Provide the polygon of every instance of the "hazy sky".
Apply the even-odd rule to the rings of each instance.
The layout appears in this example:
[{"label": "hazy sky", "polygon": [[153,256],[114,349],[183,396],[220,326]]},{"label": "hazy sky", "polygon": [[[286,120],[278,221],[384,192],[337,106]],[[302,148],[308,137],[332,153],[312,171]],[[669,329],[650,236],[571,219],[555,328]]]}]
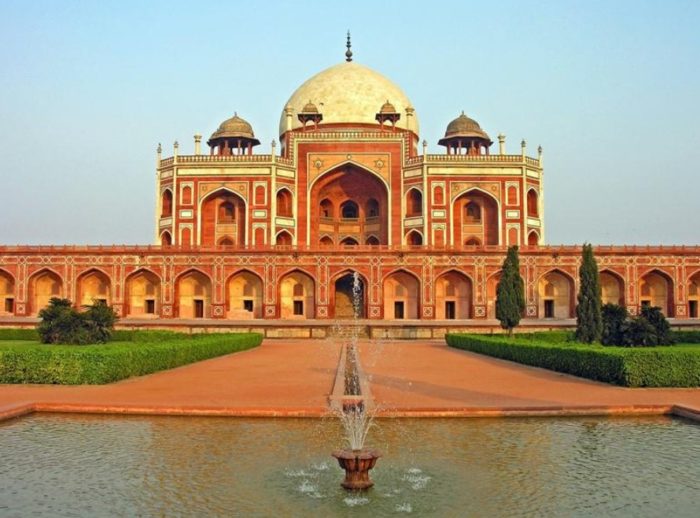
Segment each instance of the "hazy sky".
[{"label": "hazy sky", "polygon": [[194,132],[208,136],[235,111],[252,123],[264,154],[276,133],[280,112],[291,93],[311,75],[343,60],[345,31],[351,29],[356,60],[382,73],[400,85],[414,103],[430,152],[443,152],[437,144],[448,122],[465,109],[493,137],[506,133],[508,152],[518,153],[521,137],[527,140],[531,157],[541,143],[545,154],[545,213],[548,243],[663,244],[700,244],[698,213],[700,187],[700,1],[663,1],[439,2],[290,2],[134,2],[1,1],[0,13],[0,244],[151,243],[153,236],[156,145],[162,141],[166,157],[172,153],[172,142],[179,139],[182,154],[192,153]]}]

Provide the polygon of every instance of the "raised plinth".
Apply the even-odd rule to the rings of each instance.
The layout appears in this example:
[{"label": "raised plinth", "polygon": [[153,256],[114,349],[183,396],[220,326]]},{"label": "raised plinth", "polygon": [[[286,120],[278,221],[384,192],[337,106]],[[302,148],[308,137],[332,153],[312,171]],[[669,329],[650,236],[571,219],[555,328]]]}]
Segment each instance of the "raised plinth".
[{"label": "raised plinth", "polygon": [[373,468],[381,454],[376,450],[369,449],[355,450],[344,450],[336,450],[331,453],[337,459],[341,468],[345,470],[345,479],[341,482],[341,486],[349,490],[363,490],[372,487],[374,483],[369,476],[369,470]]}]

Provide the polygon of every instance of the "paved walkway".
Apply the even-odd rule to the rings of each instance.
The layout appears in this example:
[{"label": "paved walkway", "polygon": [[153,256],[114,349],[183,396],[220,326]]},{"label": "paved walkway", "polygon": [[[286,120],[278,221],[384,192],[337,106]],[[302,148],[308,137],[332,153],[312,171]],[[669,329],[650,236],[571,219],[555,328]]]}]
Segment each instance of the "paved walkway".
[{"label": "paved walkway", "polygon": [[[0,418],[19,414],[29,408],[71,411],[169,413],[227,415],[269,415],[318,416],[328,413],[328,396],[331,392],[339,356],[340,342],[317,340],[267,340],[259,348],[193,364],[172,370],[101,386],[0,385]],[[360,347],[363,368],[369,377],[372,393],[381,411],[392,415],[472,415],[538,412],[563,413],[587,412],[593,407],[607,411],[623,412],[632,407],[652,407],[682,405],[700,411],[700,389],[625,389],[449,348],[441,341],[364,342]]]}]

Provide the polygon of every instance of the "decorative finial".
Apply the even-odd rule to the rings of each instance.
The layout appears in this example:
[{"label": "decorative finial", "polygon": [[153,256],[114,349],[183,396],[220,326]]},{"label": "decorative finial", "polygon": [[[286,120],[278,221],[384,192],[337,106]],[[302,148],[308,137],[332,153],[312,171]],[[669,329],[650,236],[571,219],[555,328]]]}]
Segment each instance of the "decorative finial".
[{"label": "decorative finial", "polygon": [[543,152],[543,149],[541,145],[539,146],[538,147],[538,154],[540,154],[540,156]]},{"label": "decorative finial", "polygon": [[276,147],[276,143],[277,144],[275,139],[274,138],[271,142],[271,147],[274,148]]},{"label": "decorative finial", "polygon": [[159,143],[157,149],[157,153],[160,154],[162,153],[162,148],[161,143]]},{"label": "decorative finial", "polygon": [[347,36],[347,42],[346,44],[347,50],[345,54],[347,62],[351,62],[353,54],[351,50],[351,39],[350,32],[348,29]]},{"label": "decorative finial", "polygon": [[521,147],[524,148],[526,147],[526,143],[525,139],[522,139],[521,143]]}]

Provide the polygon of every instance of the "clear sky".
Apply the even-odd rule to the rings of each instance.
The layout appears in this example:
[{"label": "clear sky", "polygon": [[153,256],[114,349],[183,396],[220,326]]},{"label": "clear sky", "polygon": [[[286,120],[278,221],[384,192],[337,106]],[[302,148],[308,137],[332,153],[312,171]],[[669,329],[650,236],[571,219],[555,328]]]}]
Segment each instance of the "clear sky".
[{"label": "clear sky", "polygon": [[198,131],[207,137],[235,111],[252,123],[262,144],[258,152],[268,152],[286,99],[308,77],[343,60],[345,31],[351,29],[355,60],[373,68],[400,85],[414,103],[430,152],[442,152],[437,143],[449,121],[465,109],[494,138],[500,131],[507,136],[508,152],[518,153],[520,139],[526,138],[531,157],[542,144],[545,155],[545,213],[548,243],[655,244],[700,244],[700,3],[696,1],[633,1],[469,2],[463,1],[265,2],[1,1],[0,11],[0,244],[90,244],[151,243],[153,236],[156,145],[161,142],[168,157],[174,140],[179,140],[182,154],[192,153],[192,135]]}]

